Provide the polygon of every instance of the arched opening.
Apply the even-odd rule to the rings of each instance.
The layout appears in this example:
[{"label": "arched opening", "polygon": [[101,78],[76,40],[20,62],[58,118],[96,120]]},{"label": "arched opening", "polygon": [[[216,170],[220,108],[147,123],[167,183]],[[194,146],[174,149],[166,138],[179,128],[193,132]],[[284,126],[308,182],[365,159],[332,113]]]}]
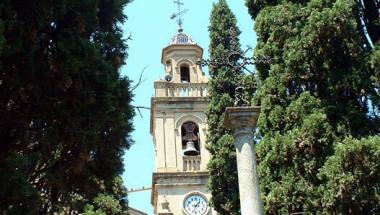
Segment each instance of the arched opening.
[{"label": "arched opening", "polygon": [[184,64],[180,66],[180,71],[181,83],[189,83],[190,81],[190,70],[188,65]]},{"label": "arched opening", "polygon": [[200,143],[199,128],[197,124],[193,122],[189,121],[182,124],[181,128],[182,146],[183,152],[185,156],[195,156],[200,155]]}]

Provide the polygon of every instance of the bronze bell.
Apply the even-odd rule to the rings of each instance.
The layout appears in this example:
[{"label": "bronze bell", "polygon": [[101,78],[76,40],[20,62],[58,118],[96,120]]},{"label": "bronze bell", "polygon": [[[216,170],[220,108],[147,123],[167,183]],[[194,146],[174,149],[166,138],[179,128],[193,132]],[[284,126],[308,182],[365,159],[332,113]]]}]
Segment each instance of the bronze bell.
[{"label": "bronze bell", "polygon": [[188,140],[186,143],[186,147],[183,153],[184,153],[185,156],[195,156],[199,155],[199,153],[196,149],[194,145],[194,142],[192,140]]},{"label": "bronze bell", "polygon": [[185,142],[186,142],[186,146],[184,151],[183,151],[185,156],[194,156],[199,155],[199,151],[196,149],[195,144],[197,141],[198,143],[198,138],[196,134],[195,135],[196,128],[196,124],[192,122],[186,122],[188,123],[184,123],[183,128],[184,129],[183,132],[182,141]]}]

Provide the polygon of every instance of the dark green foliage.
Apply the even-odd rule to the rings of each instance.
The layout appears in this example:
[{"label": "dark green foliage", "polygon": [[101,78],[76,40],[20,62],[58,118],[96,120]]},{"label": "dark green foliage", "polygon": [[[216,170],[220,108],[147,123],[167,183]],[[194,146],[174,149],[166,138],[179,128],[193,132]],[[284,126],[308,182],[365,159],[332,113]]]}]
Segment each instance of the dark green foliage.
[{"label": "dark green foliage", "polygon": [[234,140],[231,134],[225,134],[218,140],[216,144],[214,142],[213,148],[219,147],[219,149],[214,149],[213,157],[211,161],[209,162],[208,167],[210,175],[209,187],[212,193],[212,199],[211,197],[212,204],[217,211],[222,214],[236,214],[239,208],[239,200],[237,180],[236,176],[237,172],[236,161],[232,159],[236,159]]},{"label": "dark green foliage", "polygon": [[[326,159],[319,154],[331,154],[331,146],[332,142],[335,138],[332,128],[328,122],[325,112],[321,107],[321,102],[305,91],[297,100],[292,102],[285,109],[277,106],[272,111],[262,109],[263,112],[270,112],[270,116],[266,117],[264,113],[260,117],[261,124],[260,129],[268,131],[264,129],[271,126],[267,124],[279,124],[279,118],[282,118],[281,122],[285,127],[279,130],[273,129],[270,136],[265,136],[257,146],[258,161],[260,159],[259,173],[262,190],[266,194],[264,198],[265,206],[265,210],[270,214],[289,214],[298,211],[313,211],[321,205],[317,198],[321,196],[318,189],[319,180],[316,175]],[[263,108],[269,105],[268,97],[263,100]]]},{"label": "dark green foliage", "polygon": [[106,186],[102,185],[98,193],[89,203],[84,206],[84,215],[127,215],[128,210],[126,197],[127,193],[126,194],[126,189],[123,185],[123,181],[122,181],[121,177],[116,177],[110,184]]},{"label": "dark green foliage", "polygon": [[322,191],[323,195],[322,199],[324,210],[330,214],[338,213],[347,214],[380,214],[380,197],[379,193],[380,185],[380,166],[379,162],[380,152],[380,138],[378,136],[365,139],[359,139],[347,138],[336,146],[335,154],[329,158],[318,176],[323,180],[328,182]]},{"label": "dark green foliage", "polygon": [[[258,90],[253,102],[263,108],[258,122],[260,142],[257,148],[259,164],[259,173],[266,214],[287,214],[303,212],[307,214],[379,214],[379,195],[378,182],[371,181],[371,177],[380,175],[378,153],[378,138],[380,125],[379,104],[379,67],[380,63],[379,50],[379,10],[370,9],[364,10],[363,4],[379,4],[376,0],[361,1],[345,0],[277,1],[269,0],[246,0],[247,5],[252,16],[255,20],[255,26],[258,37],[258,44],[255,51],[256,56],[269,56],[274,60],[271,64],[257,63],[259,83]],[[354,153],[357,157],[353,160],[367,161],[365,163],[353,162],[349,169],[344,166]],[[370,17],[363,26],[362,17]],[[369,41],[364,32],[368,30]],[[372,173],[365,176],[361,172]]]},{"label": "dark green foliage", "polygon": [[122,160],[123,151],[130,146],[131,140],[129,135],[133,128],[131,122],[134,112],[130,104],[132,97],[129,79],[120,77],[119,70],[126,56],[126,45],[118,25],[126,19],[121,10],[130,0],[87,0],[83,1],[57,0],[40,1],[4,0],[0,2],[0,174],[2,181],[0,185],[0,209],[2,214],[51,214],[55,212],[83,211],[84,205],[91,202],[101,192],[120,200],[126,197],[125,191],[121,196],[110,189],[115,179],[123,171]]},{"label": "dark green foliage", "polygon": [[[237,176],[236,156],[233,138],[228,131],[227,132],[223,126],[225,107],[233,106],[235,89],[237,85],[237,81],[242,77],[242,73],[233,72],[230,68],[222,67],[210,68],[211,79],[209,82],[209,87],[210,103],[207,111],[208,135],[207,134],[208,149],[212,156],[208,166],[210,173],[209,187],[212,195],[211,203],[215,210],[221,214],[237,214],[239,210],[239,200]],[[240,32],[236,25],[236,19],[227,4],[225,0],[221,0],[213,6],[212,14],[210,18],[211,24],[209,28],[210,34],[210,45],[209,50],[211,60],[218,59],[224,59],[228,57],[228,53],[232,50],[240,50],[240,46],[239,41],[231,42],[229,29],[234,28],[239,35]]]},{"label": "dark green foliage", "polygon": [[96,209],[94,206],[90,205],[86,205],[85,207],[85,211],[84,215],[93,215],[97,214],[112,215],[117,215],[126,214],[128,213],[123,213],[118,200],[115,199],[111,196],[103,194],[99,194],[98,196],[94,198],[94,204],[96,205]]}]

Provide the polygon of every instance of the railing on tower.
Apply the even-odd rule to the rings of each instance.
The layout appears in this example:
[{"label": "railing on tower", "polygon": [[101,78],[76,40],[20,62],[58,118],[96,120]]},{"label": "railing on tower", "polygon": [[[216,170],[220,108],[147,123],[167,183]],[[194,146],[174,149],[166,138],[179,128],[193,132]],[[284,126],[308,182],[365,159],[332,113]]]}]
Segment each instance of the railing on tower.
[{"label": "railing on tower", "polygon": [[155,82],[155,96],[158,97],[206,97],[208,93],[207,88],[207,83],[173,83],[169,82],[159,81],[160,82]]},{"label": "railing on tower", "polygon": [[183,170],[186,171],[198,171],[200,170],[201,162],[201,156],[183,156]]}]

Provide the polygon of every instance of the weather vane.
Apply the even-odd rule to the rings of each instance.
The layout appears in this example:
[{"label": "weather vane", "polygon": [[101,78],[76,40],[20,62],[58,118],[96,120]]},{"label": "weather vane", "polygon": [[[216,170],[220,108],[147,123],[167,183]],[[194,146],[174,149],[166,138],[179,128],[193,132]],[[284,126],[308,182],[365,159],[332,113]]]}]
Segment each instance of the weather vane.
[{"label": "weather vane", "polygon": [[178,12],[171,15],[170,19],[177,19],[176,21],[178,25],[179,28],[178,31],[181,32],[183,31],[182,27],[183,23],[183,19],[182,15],[186,13],[189,10],[187,9],[182,10],[181,7],[181,6],[185,5],[184,4],[181,0],[175,0],[174,3],[177,4],[178,8]]}]

